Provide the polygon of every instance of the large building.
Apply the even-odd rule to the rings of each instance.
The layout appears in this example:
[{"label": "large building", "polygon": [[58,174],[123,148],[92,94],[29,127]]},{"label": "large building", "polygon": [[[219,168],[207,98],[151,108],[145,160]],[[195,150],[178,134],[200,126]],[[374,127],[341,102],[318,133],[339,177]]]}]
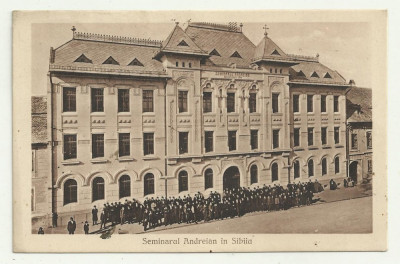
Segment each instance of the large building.
[{"label": "large building", "polygon": [[340,181],[347,175],[346,138],[346,93],[350,86],[339,73],[321,64],[318,58],[287,54],[272,41],[266,32],[256,46],[242,32],[242,26],[204,23],[189,23],[184,31],[178,23],[164,42],[141,39],[76,32],[73,28],[73,38],[61,46],[50,51],[49,83],[47,96],[49,149],[51,183],[46,186],[52,193],[51,212],[57,212],[62,222],[70,216],[86,218],[94,204],[100,207],[107,201],[116,201],[134,198],[141,200],[151,196],[181,196],[198,192],[218,191],[239,186],[260,186],[312,180],[316,179],[325,184],[331,179]]}]

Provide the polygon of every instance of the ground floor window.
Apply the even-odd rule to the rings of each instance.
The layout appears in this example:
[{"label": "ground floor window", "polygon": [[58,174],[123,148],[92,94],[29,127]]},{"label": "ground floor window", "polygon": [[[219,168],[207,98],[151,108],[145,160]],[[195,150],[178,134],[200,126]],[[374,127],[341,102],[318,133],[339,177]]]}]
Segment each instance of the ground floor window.
[{"label": "ground floor window", "polygon": [[151,173],[147,173],[144,177],[144,196],[151,194],[154,194],[154,175]]},{"label": "ground floor window", "polygon": [[92,201],[103,200],[105,196],[104,193],[105,188],[104,185],[104,179],[101,177],[97,177],[93,180],[92,187]]},{"label": "ground floor window", "polygon": [[212,169],[207,169],[205,172],[205,190],[210,189],[208,188],[213,188],[213,173]]},{"label": "ground floor window", "polygon": [[124,197],[129,197],[131,194],[131,181],[129,176],[127,175],[123,175],[119,180],[119,197],[120,199]]},{"label": "ground floor window", "polygon": [[277,163],[273,163],[271,167],[272,177],[272,182],[277,181],[278,181],[278,165]]},{"label": "ground floor window", "polygon": [[335,157],[334,164],[335,162],[335,174],[338,174],[340,171],[339,157]]},{"label": "ground floor window", "polygon": [[256,165],[252,165],[250,169],[251,183],[252,184],[257,183],[258,181],[258,169]]},{"label": "ground floor window", "polygon": [[77,182],[74,180],[72,179],[68,179],[64,184],[64,205],[71,203],[77,202]]},{"label": "ground floor window", "polygon": [[300,178],[300,166],[299,161],[295,161],[294,164],[294,179],[299,178]]},{"label": "ground floor window", "polygon": [[322,176],[326,175],[327,173],[327,162],[325,158],[323,158],[321,163],[322,169]]},{"label": "ground floor window", "polygon": [[314,163],[312,159],[310,159],[308,163],[308,176],[310,177],[314,176]]},{"label": "ground floor window", "polygon": [[186,171],[181,171],[179,174],[178,178],[179,184],[179,192],[188,191],[188,175]]}]

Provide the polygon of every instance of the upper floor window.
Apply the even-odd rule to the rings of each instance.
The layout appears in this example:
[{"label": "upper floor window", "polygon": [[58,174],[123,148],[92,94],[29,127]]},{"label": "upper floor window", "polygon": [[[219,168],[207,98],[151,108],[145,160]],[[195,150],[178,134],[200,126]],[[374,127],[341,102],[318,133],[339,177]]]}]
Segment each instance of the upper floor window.
[{"label": "upper floor window", "polygon": [[192,63],[190,61],[188,64],[189,69],[190,68],[192,68]]},{"label": "upper floor window", "polygon": [[237,150],[236,149],[236,131],[228,131],[228,143],[229,151]]},{"label": "upper floor window", "polygon": [[91,100],[92,112],[104,112],[104,89],[102,88],[92,88],[91,91]]},{"label": "upper floor window", "polygon": [[258,148],[258,130],[253,130],[249,131],[251,132],[251,149],[253,150]]},{"label": "upper floor window", "polygon": [[64,160],[72,159],[76,159],[77,157],[77,135],[64,135]]},{"label": "upper floor window", "polygon": [[179,62],[176,62],[176,67],[179,67]]},{"label": "upper floor window", "polygon": [[308,146],[313,146],[314,144],[314,128],[308,128]]},{"label": "upper floor window", "polygon": [[368,169],[368,173],[372,173],[373,171],[373,166],[372,168],[373,164],[372,166],[372,160],[368,160],[367,163]]},{"label": "upper floor window", "polygon": [[279,129],[275,129],[274,131],[273,129],[273,149],[279,148],[279,134],[280,130]]},{"label": "upper floor window", "polygon": [[372,134],[369,130],[366,134],[367,144],[367,148],[370,149],[372,148]]},{"label": "upper floor window", "polygon": [[326,112],[326,95],[321,95],[321,112]]},{"label": "upper floor window", "polygon": [[311,113],[312,111],[313,113],[313,95],[307,95],[307,112]]},{"label": "upper floor window", "polygon": [[143,135],[143,139],[144,155],[149,155],[154,154],[154,133],[144,133]]},{"label": "upper floor window", "polygon": [[119,156],[121,157],[126,156],[130,156],[130,133],[119,133]]},{"label": "upper floor window", "polygon": [[212,92],[203,92],[203,112],[206,113],[212,112]]},{"label": "upper floor window", "polygon": [[76,88],[74,87],[64,87],[63,90],[63,112],[76,112]]},{"label": "upper floor window", "polygon": [[143,112],[154,112],[153,105],[153,90],[143,90]]},{"label": "upper floor window", "polygon": [[183,154],[188,153],[188,132],[179,132],[179,154]]},{"label": "upper floor window", "polygon": [[300,146],[300,128],[294,128],[294,145],[295,147]]},{"label": "upper floor window", "polygon": [[255,92],[251,92],[249,95],[249,112],[252,113],[256,112],[257,110],[257,98],[256,100],[257,94]]},{"label": "upper floor window", "polygon": [[340,140],[339,129],[339,127],[334,127],[334,142],[335,144],[339,144]]},{"label": "upper floor window", "polygon": [[130,111],[129,106],[129,89],[118,89],[118,112],[128,112]]},{"label": "upper floor window", "polygon": [[322,127],[321,130],[321,141],[322,145],[326,145],[327,143],[327,127]]},{"label": "upper floor window", "polygon": [[299,111],[299,96],[298,94],[294,94],[293,97],[293,111],[294,113],[298,113]]},{"label": "upper floor window", "polygon": [[339,112],[339,96],[334,96],[334,112]]},{"label": "upper floor window", "polygon": [[228,113],[235,112],[235,93],[227,93],[227,111]]},{"label": "upper floor window", "polygon": [[274,113],[278,113],[279,111],[279,93],[273,93],[272,96],[272,112]]},{"label": "upper floor window", "polygon": [[104,134],[92,134],[92,158],[104,157]]},{"label": "upper floor window", "polygon": [[213,131],[205,131],[205,137],[204,141],[205,147],[205,152],[212,152],[213,150]]},{"label": "upper floor window", "polygon": [[188,112],[188,91],[178,91],[178,107],[179,113],[186,112]]},{"label": "upper floor window", "polygon": [[185,67],[185,62],[182,62],[182,67]]},{"label": "upper floor window", "polygon": [[358,134],[354,133],[352,134],[351,135],[351,147],[353,150],[357,150],[358,148],[358,140],[357,135]]}]

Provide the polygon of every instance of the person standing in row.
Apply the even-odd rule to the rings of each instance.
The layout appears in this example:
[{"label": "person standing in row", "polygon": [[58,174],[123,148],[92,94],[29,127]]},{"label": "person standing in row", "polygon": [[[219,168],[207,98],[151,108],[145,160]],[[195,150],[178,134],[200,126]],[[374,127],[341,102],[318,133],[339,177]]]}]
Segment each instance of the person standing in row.
[{"label": "person standing in row", "polygon": [[73,218],[74,217],[71,217],[69,223],[68,221],[67,229],[70,235],[71,234],[73,235],[76,229],[76,223]]},{"label": "person standing in row", "polygon": [[89,234],[89,225],[88,221],[85,221],[84,226],[84,230],[85,234]]},{"label": "person standing in row", "polygon": [[92,210],[92,217],[93,225],[97,225],[98,223],[97,224],[98,220],[98,209],[96,208],[96,204]]}]

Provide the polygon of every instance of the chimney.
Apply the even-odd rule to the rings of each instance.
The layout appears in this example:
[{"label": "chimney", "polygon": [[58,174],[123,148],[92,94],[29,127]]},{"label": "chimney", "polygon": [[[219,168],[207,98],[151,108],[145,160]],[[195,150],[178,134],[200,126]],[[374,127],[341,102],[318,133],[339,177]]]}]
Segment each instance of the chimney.
[{"label": "chimney", "polygon": [[356,85],[354,80],[352,78],[349,82],[350,87],[351,86],[355,86]]},{"label": "chimney", "polygon": [[53,47],[51,47],[50,50],[50,62],[51,64],[54,63],[55,55],[55,51]]}]

